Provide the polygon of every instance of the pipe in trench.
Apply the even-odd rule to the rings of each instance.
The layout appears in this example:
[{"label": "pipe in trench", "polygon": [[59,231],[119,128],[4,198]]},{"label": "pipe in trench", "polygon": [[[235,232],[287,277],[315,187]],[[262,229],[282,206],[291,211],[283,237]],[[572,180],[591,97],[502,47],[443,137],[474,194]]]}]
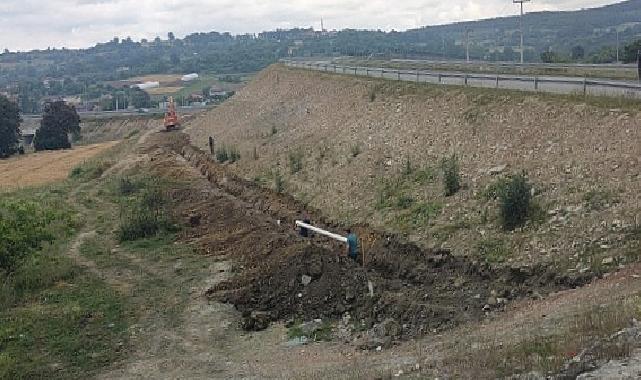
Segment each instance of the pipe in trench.
[{"label": "pipe in trench", "polygon": [[296,221],[296,225],[297,227],[306,228],[309,230],[330,238],[341,242],[345,244],[347,244],[347,238],[343,236],[336,234],[308,224],[301,221]]}]

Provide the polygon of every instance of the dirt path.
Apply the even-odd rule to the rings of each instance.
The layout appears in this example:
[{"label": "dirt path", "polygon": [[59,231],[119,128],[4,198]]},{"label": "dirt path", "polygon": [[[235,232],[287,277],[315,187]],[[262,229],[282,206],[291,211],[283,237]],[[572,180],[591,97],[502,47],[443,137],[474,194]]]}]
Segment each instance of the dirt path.
[{"label": "dirt path", "polygon": [[57,181],[68,177],[71,169],[86,160],[116,145],[117,142],[106,143],[77,147],[71,150],[67,150],[48,152],[40,152],[12,158],[5,160],[0,160],[0,191],[45,184]]},{"label": "dirt path", "polygon": [[88,231],[79,233],[72,243],[68,251],[68,256],[74,260],[78,265],[84,268],[111,286],[121,291],[126,291],[130,289],[131,283],[124,281],[120,278],[122,276],[106,272],[104,268],[100,268],[94,261],[87,258],[80,254],[81,247],[87,240],[96,236],[96,231]]}]

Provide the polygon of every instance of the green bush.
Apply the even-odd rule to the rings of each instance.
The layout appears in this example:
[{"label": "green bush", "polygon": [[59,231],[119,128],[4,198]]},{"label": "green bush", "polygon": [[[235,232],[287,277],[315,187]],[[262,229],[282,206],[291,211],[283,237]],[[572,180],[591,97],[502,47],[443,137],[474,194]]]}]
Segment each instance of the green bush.
[{"label": "green bush", "polygon": [[8,273],[15,271],[22,260],[41,248],[43,243],[52,242],[58,237],[58,233],[55,229],[54,223],[62,223],[71,226],[71,216],[68,212],[52,209],[36,202],[15,200],[2,200],[0,204],[0,269]]},{"label": "green bush", "polygon": [[411,163],[409,156],[406,159],[406,161],[403,170],[403,175],[408,176],[410,176],[413,172],[414,170]]},{"label": "green bush", "polygon": [[433,169],[428,167],[415,171],[414,180],[415,182],[420,184],[422,185],[426,185],[430,183],[433,183],[437,177],[437,175]]},{"label": "green bush", "polygon": [[234,163],[240,160],[241,156],[239,151],[236,147],[232,147],[230,148],[229,149],[229,161],[230,163]]},{"label": "green bush", "polygon": [[589,209],[597,211],[602,210],[610,206],[620,202],[617,196],[612,191],[608,190],[597,189],[593,189],[588,192],[584,195],[583,199]]},{"label": "green bush", "polygon": [[527,220],[530,209],[532,196],[531,191],[532,188],[524,174],[519,174],[509,178],[505,184],[499,195],[502,225],[505,230],[513,230],[518,227],[523,226]]},{"label": "green bush", "polygon": [[375,208],[377,210],[383,210],[390,207],[394,206],[394,199],[399,197],[402,189],[402,184],[399,178],[391,178],[389,179],[382,179],[380,185],[377,190],[377,194]]},{"label": "green bush", "polygon": [[301,152],[290,152],[289,155],[289,166],[291,174],[295,174],[301,171],[303,167],[303,153]]},{"label": "green bush", "polygon": [[82,172],[82,168],[78,166],[73,168],[70,173],[70,178],[77,178],[81,176]]},{"label": "green bush", "polygon": [[280,171],[276,170],[273,174],[274,184],[274,190],[279,194],[284,192],[285,186],[285,182],[283,177],[280,172]]},{"label": "green bush", "polygon": [[415,199],[413,197],[405,195],[400,195],[397,199],[396,204],[397,208],[402,209],[408,209],[415,203]]},{"label": "green bush", "polygon": [[451,157],[443,159],[442,163],[443,177],[444,188],[446,196],[452,196],[460,190],[461,186],[461,180],[458,159],[456,155],[452,155]]},{"label": "green bush", "polygon": [[414,205],[411,210],[410,216],[410,220],[411,224],[415,227],[423,226],[427,225],[432,218],[440,213],[442,209],[442,205],[438,203],[432,202],[421,202]]},{"label": "green bush", "polygon": [[478,242],[477,247],[479,253],[487,262],[498,263],[504,262],[506,260],[510,253],[504,241],[500,239],[492,238],[488,238]]},{"label": "green bush", "polygon": [[140,239],[152,237],[164,232],[170,233],[175,232],[175,228],[171,221],[170,217],[165,209],[165,205],[167,201],[165,194],[157,184],[153,184],[132,201],[124,205],[121,209],[120,224],[118,232],[119,241],[132,241]]},{"label": "green bush", "polygon": [[361,146],[358,144],[353,144],[350,149],[350,153],[352,158],[355,158],[361,154],[362,152]]},{"label": "green bush", "polygon": [[92,161],[86,162],[72,169],[70,173],[70,178],[74,179],[78,179],[87,181],[99,178],[113,165],[113,162],[104,160],[100,160],[98,161]]},{"label": "green bush", "polygon": [[221,146],[215,151],[216,158],[219,163],[223,163],[227,162],[230,158],[229,153],[226,147],[225,146]]},{"label": "green bush", "polygon": [[121,177],[118,181],[118,191],[120,195],[128,195],[132,194],[137,191],[137,185],[131,178],[127,177]]},{"label": "green bush", "polygon": [[481,192],[480,196],[487,201],[492,200],[498,199],[506,187],[509,181],[509,178],[500,178],[486,187],[486,189]]}]

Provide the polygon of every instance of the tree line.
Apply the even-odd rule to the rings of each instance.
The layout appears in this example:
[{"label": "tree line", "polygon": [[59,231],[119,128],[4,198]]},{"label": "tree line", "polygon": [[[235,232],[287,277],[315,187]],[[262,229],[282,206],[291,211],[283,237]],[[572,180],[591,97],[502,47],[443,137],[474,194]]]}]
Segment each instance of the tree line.
[{"label": "tree line", "polygon": [[[40,126],[34,135],[33,145],[36,151],[67,149],[71,147],[71,140],[79,140],[81,131],[80,118],[74,107],[61,101],[46,103]],[[17,104],[11,101],[6,97],[0,95],[0,158],[6,158],[19,153],[24,153],[20,125],[22,121]]]}]

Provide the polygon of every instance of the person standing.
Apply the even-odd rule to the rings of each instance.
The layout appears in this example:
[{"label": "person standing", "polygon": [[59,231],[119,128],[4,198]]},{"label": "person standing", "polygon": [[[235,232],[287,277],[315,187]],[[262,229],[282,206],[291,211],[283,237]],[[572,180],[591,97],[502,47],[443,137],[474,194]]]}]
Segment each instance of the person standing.
[{"label": "person standing", "polygon": [[346,247],[348,257],[349,257],[355,261],[358,262],[359,250],[358,242],[358,238],[356,234],[350,229],[347,229],[346,231],[348,235],[347,238],[347,249]]}]

